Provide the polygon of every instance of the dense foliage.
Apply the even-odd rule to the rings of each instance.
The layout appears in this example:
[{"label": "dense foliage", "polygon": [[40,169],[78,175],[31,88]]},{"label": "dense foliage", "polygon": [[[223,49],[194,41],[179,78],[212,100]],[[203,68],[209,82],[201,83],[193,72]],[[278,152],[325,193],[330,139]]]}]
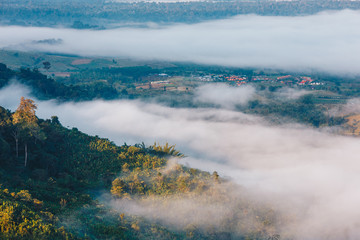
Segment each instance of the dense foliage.
[{"label": "dense foliage", "polygon": [[21,190],[18,192],[11,192],[6,188],[4,189],[0,189],[0,239],[76,239],[75,236],[65,231],[63,227],[56,227],[57,218],[53,214],[42,208],[43,202],[32,197],[28,190]]},{"label": "dense foliage", "polygon": [[[54,239],[69,235],[54,226],[59,224],[53,216],[51,221],[46,217],[54,214],[65,213],[91,202],[91,198],[87,191],[91,188],[108,186],[120,171],[125,162],[139,166],[144,164],[148,161],[156,161],[158,165],[164,163],[164,159],[155,156],[167,154],[172,148],[158,148],[158,146],[143,149],[126,145],[119,147],[107,140],[89,136],[80,132],[76,129],[71,130],[64,128],[55,116],[50,120],[41,120],[32,115],[33,108],[27,109],[19,108],[14,114],[0,106],[0,160],[1,164],[0,175],[1,182],[6,189],[1,190],[2,208],[2,233],[4,237],[16,239],[26,235],[30,238]],[[33,128],[29,123],[37,124],[44,137],[40,138],[26,129]],[[28,164],[24,165],[25,152],[23,147],[28,144]],[[24,130],[21,134],[14,136],[19,127]],[[30,99],[22,99],[22,104],[31,103]],[[21,122],[17,121],[19,114],[23,116]],[[16,144],[20,146],[16,154]],[[33,226],[31,230],[27,229]]]}]

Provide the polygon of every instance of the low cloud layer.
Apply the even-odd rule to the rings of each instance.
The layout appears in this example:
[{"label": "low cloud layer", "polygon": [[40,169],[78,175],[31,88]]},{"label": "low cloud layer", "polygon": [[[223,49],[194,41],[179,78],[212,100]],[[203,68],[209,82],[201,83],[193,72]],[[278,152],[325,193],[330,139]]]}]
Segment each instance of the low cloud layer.
[{"label": "low cloud layer", "polygon": [[209,236],[215,236],[219,239],[239,239],[244,236],[254,233],[261,235],[266,239],[271,236],[279,232],[280,227],[276,224],[280,223],[264,224],[264,219],[271,219],[276,215],[280,219],[280,214],[265,211],[269,210],[269,206],[265,206],[249,196],[244,190],[233,184],[229,183],[222,183],[211,186],[206,190],[200,194],[180,194],[162,197],[156,196],[144,197],[140,199],[116,199],[112,198],[107,195],[103,195],[99,200],[103,202],[119,213],[124,213],[127,215],[133,215],[142,216],[154,222],[160,223],[172,229],[190,231],[198,230],[205,233]]},{"label": "low cloud layer", "polygon": [[[25,50],[33,50],[93,56],[130,57],[140,59],[152,59],[176,61],[187,61],[199,63],[243,67],[254,67],[277,68],[288,70],[318,70],[331,73],[348,74],[360,74],[360,69],[358,65],[360,61],[360,33],[358,29],[360,22],[360,11],[345,10],[344,11],[326,12],[310,16],[286,17],[243,15],[228,19],[206,22],[192,25],[182,24],[167,26],[154,25],[150,28],[123,28],[97,31],[91,30],[84,30],[5,26],[0,27],[0,48],[5,48]],[[58,44],[46,44],[45,39],[62,39]]]},{"label": "low cloud layer", "polygon": [[281,89],[277,90],[275,96],[281,99],[286,101],[287,100],[294,100],[299,98],[307,94],[311,94],[311,91],[306,90],[302,89],[286,88],[279,88]]},{"label": "low cloud layer", "polygon": [[[106,137],[120,144],[124,142],[144,142],[151,144],[155,141],[177,144],[177,148],[188,156],[182,162],[209,171],[218,171],[221,175],[231,177],[234,181],[250,190],[254,195],[270,204],[276,209],[296,213],[295,224],[283,224],[281,231],[284,235],[293,235],[295,239],[360,239],[359,217],[360,213],[358,206],[360,199],[360,191],[358,185],[360,181],[360,165],[358,155],[360,139],[329,134],[297,125],[289,126],[272,126],[261,118],[229,110],[219,109],[177,109],[136,101],[100,101],[58,104],[51,101],[36,101],[38,105],[38,116],[48,118],[53,115],[57,115],[65,126],[76,127],[88,133]],[[15,96],[15,89],[19,94],[24,93],[16,84],[0,91],[0,104],[13,109],[18,104],[20,96]]]},{"label": "low cloud layer", "polygon": [[195,96],[196,96],[195,101],[203,103],[209,103],[220,106],[224,108],[229,109],[233,108],[237,105],[243,105],[247,103],[254,98],[255,94],[255,88],[251,86],[233,87],[228,86],[230,85],[224,84],[208,84],[200,86],[196,89]]}]

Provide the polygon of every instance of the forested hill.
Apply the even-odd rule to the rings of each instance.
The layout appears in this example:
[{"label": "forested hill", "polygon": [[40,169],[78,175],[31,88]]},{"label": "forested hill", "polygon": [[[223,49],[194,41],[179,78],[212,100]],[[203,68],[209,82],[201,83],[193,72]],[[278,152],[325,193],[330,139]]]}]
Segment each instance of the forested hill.
[{"label": "forested hill", "polygon": [[49,78],[36,69],[22,68],[16,71],[10,69],[4,64],[0,62],[0,88],[6,86],[11,80],[15,79],[17,81],[30,87],[35,95],[40,99],[50,99],[71,100],[75,101],[82,100],[91,100],[96,98],[109,99],[113,99],[118,97],[117,91],[110,85],[104,82],[94,82],[93,84],[78,86],[74,86],[72,85],[68,86],[58,82],[51,78]]},{"label": "forested hill", "polygon": [[[0,239],[159,239],[227,239],[232,236],[253,239],[267,238],[267,229],[273,229],[275,225],[270,219],[274,219],[274,212],[262,207],[258,207],[231,194],[228,182],[220,178],[216,172],[212,174],[183,166],[175,163],[169,165],[169,159],[183,156],[170,145],[160,146],[156,144],[147,147],[143,144],[117,146],[109,140],[85,134],[75,128],[69,129],[62,126],[57,117],[46,120],[36,118],[36,103],[30,99],[22,98],[18,108],[14,113],[0,106]],[[152,199],[157,206],[168,206],[170,210],[180,211],[179,206],[170,205],[185,199],[199,207],[207,204],[232,206],[234,209],[230,215],[218,219],[214,215],[214,220],[204,224],[203,219],[178,217],[179,224],[171,225],[167,224],[158,214],[163,213],[165,209],[160,209],[145,217],[134,214],[126,207],[116,206],[117,201],[126,201],[132,204],[141,204]],[[254,221],[254,227],[250,228],[243,226],[244,221]],[[168,212],[169,216],[174,216],[174,212]]]},{"label": "forested hill", "polygon": [[[60,227],[58,214],[65,215],[86,204],[92,204],[88,190],[98,188],[110,188],[112,180],[121,172],[122,166],[126,163],[129,169],[137,167],[144,168],[146,163],[150,169],[165,165],[165,159],[161,157],[172,153],[177,154],[172,147],[164,148],[156,147],[117,146],[108,140],[90,136],[81,132],[74,128],[70,130],[62,126],[57,117],[47,120],[38,119],[35,115],[36,106],[32,100],[23,98],[18,109],[14,114],[0,106],[0,210],[0,239],[59,239],[76,238]],[[126,232],[123,227],[117,232]]]}]

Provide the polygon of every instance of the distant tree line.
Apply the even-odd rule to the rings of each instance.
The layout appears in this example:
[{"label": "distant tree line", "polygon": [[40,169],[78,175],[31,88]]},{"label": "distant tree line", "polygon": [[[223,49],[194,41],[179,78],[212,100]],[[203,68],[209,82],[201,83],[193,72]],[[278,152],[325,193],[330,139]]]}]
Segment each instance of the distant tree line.
[{"label": "distant tree line", "polygon": [[360,3],[357,1],[346,0],[342,1],[330,1],[326,0],[310,1],[223,1],[208,2],[206,1],[182,2],[162,2],[158,3],[150,2],[138,2],[134,3],[128,2],[104,1],[37,1],[35,5],[16,0],[14,1],[7,1],[0,3],[0,8],[2,12],[0,19],[3,23],[22,25],[50,26],[65,25],[76,28],[98,28],[99,25],[109,25],[114,22],[164,22],[169,23],[180,22],[193,23],[208,20],[225,18],[241,14],[256,14],[270,16],[291,16],[313,14],[327,10],[356,9],[360,9]]},{"label": "distant tree line", "polygon": [[105,99],[113,99],[119,96],[118,95],[117,91],[110,85],[104,82],[95,82],[92,84],[77,86],[72,85],[68,86],[64,84],[58,82],[51,78],[50,78],[43,74],[37,69],[21,68],[17,71],[12,70],[7,68],[5,64],[0,63],[0,88],[5,86],[13,79],[32,88],[36,96],[41,99],[49,99],[72,100],[76,101],[83,100],[90,100],[98,98]]}]

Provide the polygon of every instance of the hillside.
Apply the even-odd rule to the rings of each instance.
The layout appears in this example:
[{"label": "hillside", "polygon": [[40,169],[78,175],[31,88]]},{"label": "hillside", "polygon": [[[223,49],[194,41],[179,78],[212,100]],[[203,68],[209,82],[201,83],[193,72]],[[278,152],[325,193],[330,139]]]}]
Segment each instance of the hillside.
[{"label": "hillside", "polygon": [[[5,239],[175,239],[227,239],[231,237],[253,239],[265,238],[276,231],[276,214],[270,208],[247,199],[246,194],[234,195],[231,190],[240,187],[220,177],[216,172],[212,174],[177,164],[175,159],[183,156],[170,145],[160,146],[156,144],[147,147],[143,144],[118,146],[106,139],[87,135],[74,128],[70,129],[63,127],[56,116],[49,120],[38,119],[35,115],[36,105],[32,100],[23,98],[15,113],[0,107],[0,183],[1,187],[0,192],[1,203],[0,208],[0,238]],[[201,207],[216,206],[223,210],[209,213]],[[193,218],[184,218],[189,212],[198,211],[198,216]],[[233,212],[229,215],[222,215],[224,210]],[[174,218],[173,214],[178,214],[180,219]],[[244,220],[255,224],[245,224]],[[181,207],[184,202],[188,203]]]}]

